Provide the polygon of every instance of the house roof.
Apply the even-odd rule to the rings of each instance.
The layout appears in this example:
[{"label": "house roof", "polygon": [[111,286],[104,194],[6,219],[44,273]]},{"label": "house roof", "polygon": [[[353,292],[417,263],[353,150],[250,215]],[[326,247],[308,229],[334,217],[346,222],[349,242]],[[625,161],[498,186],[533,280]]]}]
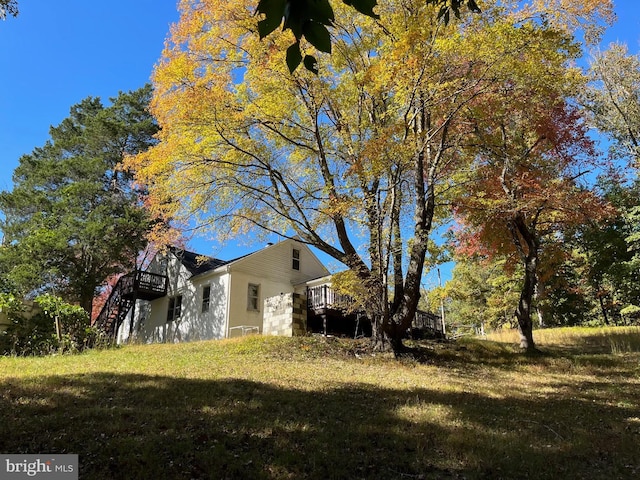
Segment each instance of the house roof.
[{"label": "house roof", "polygon": [[[230,265],[247,258],[265,251],[267,249],[275,247],[280,244],[270,244],[266,247],[230,260],[223,260],[192,252],[176,247],[170,247],[170,251],[180,260],[183,265],[191,274],[191,278],[213,271],[223,266]],[[329,272],[316,256],[311,252],[312,256],[325,271],[328,276]],[[298,242],[298,239],[290,239],[291,241]]]},{"label": "house roof", "polygon": [[190,272],[192,276],[198,275],[225,265],[230,263],[235,260],[227,261],[218,259],[204,255],[177,248],[171,248],[172,253],[179,259],[186,269]]}]

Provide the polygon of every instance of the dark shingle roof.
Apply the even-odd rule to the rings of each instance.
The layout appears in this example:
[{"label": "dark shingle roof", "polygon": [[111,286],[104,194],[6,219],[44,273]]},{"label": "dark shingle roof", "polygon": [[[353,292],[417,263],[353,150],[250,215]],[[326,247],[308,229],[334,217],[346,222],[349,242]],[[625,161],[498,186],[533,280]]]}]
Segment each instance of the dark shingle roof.
[{"label": "dark shingle roof", "polygon": [[177,248],[171,248],[172,253],[176,256],[190,273],[194,276],[201,274],[208,271],[213,270],[221,266],[231,263],[231,261],[222,260]]}]

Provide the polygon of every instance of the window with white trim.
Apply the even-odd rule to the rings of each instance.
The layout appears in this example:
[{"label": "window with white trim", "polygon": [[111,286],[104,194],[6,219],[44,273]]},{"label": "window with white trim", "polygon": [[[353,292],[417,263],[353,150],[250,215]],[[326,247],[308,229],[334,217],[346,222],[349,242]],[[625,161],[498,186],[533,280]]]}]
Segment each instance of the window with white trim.
[{"label": "window with white trim", "polygon": [[211,285],[207,285],[203,287],[202,300],[202,305],[201,310],[203,313],[209,311],[210,305],[211,289]]},{"label": "window with white trim", "polygon": [[248,284],[247,301],[247,310],[258,311],[259,309],[259,295],[260,291],[259,285],[255,284]]},{"label": "window with white trim", "polygon": [[169,298],[169,303],[167,317],[167,322],[175,320],[181,316],[182,295],[177,295]]}]

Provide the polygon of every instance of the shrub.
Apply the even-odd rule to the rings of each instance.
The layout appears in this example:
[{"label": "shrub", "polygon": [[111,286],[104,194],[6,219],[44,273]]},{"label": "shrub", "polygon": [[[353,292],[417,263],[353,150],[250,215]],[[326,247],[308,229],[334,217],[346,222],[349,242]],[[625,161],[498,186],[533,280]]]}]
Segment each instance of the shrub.
[{"label": "shrub", "polygon": [[79,352],[94,345],[98,337],[97,329],[90,326],[88,314],[80,307],[64,302],[61,298],[48,294],[37,297],[34,303],[39,307],[28,313],[26,308],[26,304],[12,295],[0,294],[0,307],[6,314],[9,320],[9,325],[0,338],[0,350],[1,354],[24,355],[44,355],[54,353],[66,353]]}]

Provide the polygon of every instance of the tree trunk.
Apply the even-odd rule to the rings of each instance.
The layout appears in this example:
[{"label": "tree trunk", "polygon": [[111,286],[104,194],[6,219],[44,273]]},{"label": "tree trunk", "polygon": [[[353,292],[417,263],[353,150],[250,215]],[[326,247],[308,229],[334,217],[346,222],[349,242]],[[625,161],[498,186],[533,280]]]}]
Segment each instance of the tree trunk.
[{"label": "tree trunk", "polygon": [[538,277],[537,273],[539,242],[536,236],[534,228],[527,225],[524,214],[519,212],[508,225],[511,232],[514,242],[521,256],[525,268],[524,280],[518,304],[515,312],[515,316],[518,322],[518,327],[520,335],[520,347],[528,352],[533,352],[537,350],[534,342],[532,333],[533,327],[531,316],[532,310],[532,301],[536,291]]},{"label": "tree trunk", "polygon": [[60,319],[58,315],[55,315],[54,322],[55,324],[56,336],[59,343],[62,339],[62,327]]},{"label": "tree trunk", "polygon": [[82,296],[79,300],[79,305],[91,317],[94,294],[93,288],[90,292],[82,292]]},{"label": "tree trunk", "polygon": [[536,275],[536,282],[534,290],[534,295],[533,297],[535,301],[535,308],[538,320],[539,327],[542,328],[545,326],[544,317],[542,311],[540,307],[540,283],[538,278]]},{"label": "tree trunk", "polygon": [[598,292],[598,297],[599,303],[603,317],[604,322],[606,326],[610,325],[610,324],[607,313],[606,308],[603,301],[603,295],[599,293]]},{"label": "tree trunk", "polygon": [[531,317],[532,300],[535,292],[536,280],[537,255],[528,254],[525,263],[525,275],[524,282],[515,315],[518,322],[518,326],[520,337],[520,347],[528,352],[536,350],[532,332],[533,328]]},{"label": "tree trunk", "polygon": [[371,322],[372,330],[372,338],[371,338],[373,350],[377,352],[383,352],[388,351],[394,347],[391,340],[385,331],[385,325],[389,322],[384,322],[382,314],[373,318]]},{"label": "tree trunk", "polygon": [[379,317],[375,317],[371,319],[371,324],[372,332],[371,339],[372,345],[374,350],[379,350],[382,348],[384,341],[384,336],[383,331],[381,327],[381,322]]}]

